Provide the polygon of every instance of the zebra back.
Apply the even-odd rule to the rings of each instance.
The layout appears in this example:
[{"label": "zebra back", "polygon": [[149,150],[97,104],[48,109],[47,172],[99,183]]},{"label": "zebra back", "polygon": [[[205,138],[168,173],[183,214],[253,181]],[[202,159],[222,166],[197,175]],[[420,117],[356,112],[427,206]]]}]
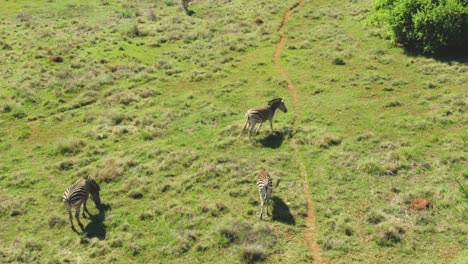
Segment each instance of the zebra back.
[{"label": "zebra back", "polygon": [[76,207],[81,205],[89,196],[90,193],[93,200],[96,204],[100,204],[100,199],[99,194],[100,188],[94,179],[89,177],[85,179],[83,178],[78,180],[73,184],[64,192],[63,197],[63,201],[68,204],[72,207]]},{"label": "zebra back", "polygon": [[259,192],[261,192],[266,189],[272,189],[272,179],[270,175],[267,171],[263,170],[258,176],[257,183],[257,187],[258,185]]},{"label": "zebra back", "polygon": [[269,106],[263,107],[253,108],[247,111],[247,118],[249,119],[253,119],[257,121],[262,123],[269,119],[273,114],[272,108],[269,104]]}]

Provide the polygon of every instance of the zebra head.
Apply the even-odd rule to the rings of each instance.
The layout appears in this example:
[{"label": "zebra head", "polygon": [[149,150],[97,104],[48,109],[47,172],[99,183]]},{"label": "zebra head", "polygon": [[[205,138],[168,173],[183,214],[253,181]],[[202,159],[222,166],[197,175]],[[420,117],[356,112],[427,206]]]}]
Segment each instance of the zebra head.
[{"label": "zebra head", "polygon": [[100,195],[100,187],[95,180],[90,177],[89,176],[86,180],[89,188],[89,191],[91,195],[91,199],[95,202],[96,206],[98,206],[101,204]]},{"label": "zebra head", "polygon": [[268,103],[271,107],[275,109],[279,108],[281,110],[285,113],[287,113],[287,109],[284,103],[284,99],[280,98],[276,98],[268,102]]}]

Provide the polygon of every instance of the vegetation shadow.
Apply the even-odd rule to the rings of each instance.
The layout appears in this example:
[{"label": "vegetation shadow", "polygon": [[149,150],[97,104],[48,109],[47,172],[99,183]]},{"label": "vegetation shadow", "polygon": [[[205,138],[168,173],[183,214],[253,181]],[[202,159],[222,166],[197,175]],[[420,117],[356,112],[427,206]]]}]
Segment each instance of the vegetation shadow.
[{"label": "vegetation shadow", "polygon": [[270,134],[266,137],[262,139],[258,140],[258,141],[262,146],[272,148],[274,149],[279,148],[284,140],[284,133],[279,131],[275,131],[275,132]]},{"label": "vegetation shadow", "polygon": [[99,211],[99,215],[91,215],[91,222],[85,227],[84,232],[85,233],[87,238],[91,238],[95,237],[103,241],[106,237],[106,226],[104,223],[107,211],[111,210],[111,206],[107,204],[102,204],[98,207]]},{"label": "vegetation shadow", "polygon": [[273,196],[272,199],[273,205],[272,216],[272,220],[275,221],[290,225],[295,225],[296,223],[295,219],[291,213],[289,208],[282,199],[276,196]]},{"label": "vegetation shadow", "polygon": [[431,55],[422,54],[421,52],[416,51],[413,49],[406,47],[402,47],[404,50],[404,52],[407,56],[416,58],[417,57],[421,57],[430,58],[449,65],[450,67],[454,61],[466,65],[468,64],[468,50],[466,49],[458,49],[441,51],[439,54]]}]

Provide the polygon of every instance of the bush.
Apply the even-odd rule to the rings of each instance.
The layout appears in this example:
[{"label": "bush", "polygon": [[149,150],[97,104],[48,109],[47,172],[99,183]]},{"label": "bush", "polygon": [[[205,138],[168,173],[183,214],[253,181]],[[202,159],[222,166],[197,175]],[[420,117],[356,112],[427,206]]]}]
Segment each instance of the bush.
[{"label": "bush", "polygon": [[428,55],[434,55],[456,50],[461,51],[468,45],[468,1],[464,0],[377,0],[374,5],[376,9],[370,22],[375,22],[382,23],[388,27],[389,31],[389,35],[393,42],[402,44],[408,49]]}]

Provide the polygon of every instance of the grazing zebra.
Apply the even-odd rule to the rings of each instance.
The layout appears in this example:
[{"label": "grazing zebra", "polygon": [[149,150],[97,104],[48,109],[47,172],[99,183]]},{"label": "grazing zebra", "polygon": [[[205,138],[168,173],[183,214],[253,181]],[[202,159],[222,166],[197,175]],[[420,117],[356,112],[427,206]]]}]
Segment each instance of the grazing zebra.
[{"label": "grazing zebra", "polygon": [[63,201],[65,206],[68,213],[71,224],[73,230],[76,231],[73,223],[72,214],[72,208],[76,209],[75,216],[81,228],[83,229],[83,225],[80,221],[79,217],[81,206],[83,204],[83,209],[82,216],[85,217],[85,210],[91,216],[87,208],[86,203],[90,193],[91,194],[91,198],[95,203],[96,207],[99,207],[101,203],[99,194],[100,188],[96,181],[90,177],[86,177],[78,180],[65,191],[63,195]]},{"label": "grazing zebra", "polygon": [[272,190],[273,188],[272,183],[272,179],[270,175],[267,171],[263,170],[258,176],[257,182],[257,186],[259,191],[261,204],[261,210],[260,219],[262,219],[264,207],[266,206],[266,212],[269,217],[268,208],[268,203],[271,197]]},{"label": "grazing zebra", "polygon": [[278,108],[285,113],[287,112],[287,109],[282,98],[277,98],[268,102],[268,106],[259,108],[254,108],[247,111],[246,116],[246,122],[243,129],[243,133],[247,127],[249,128],[248,132],[249,138],[257,123],[261,123],[260,124],[256,132],[257,135],[263,123],[269,120],[271,129],[273,132],[273,127],[272,123],[275,112]]}]

